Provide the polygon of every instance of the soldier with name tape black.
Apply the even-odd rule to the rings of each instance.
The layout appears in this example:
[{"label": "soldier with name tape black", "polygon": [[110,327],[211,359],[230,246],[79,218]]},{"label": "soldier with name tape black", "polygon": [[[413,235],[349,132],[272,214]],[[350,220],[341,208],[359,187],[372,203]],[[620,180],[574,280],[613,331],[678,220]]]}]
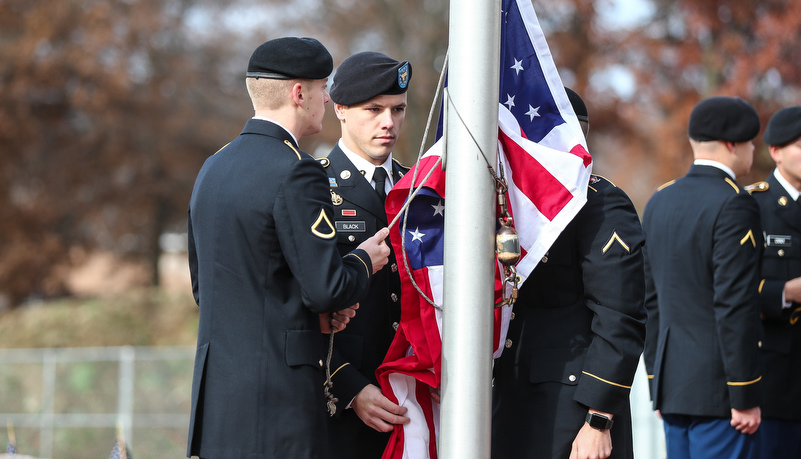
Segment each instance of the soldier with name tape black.
[{"label": "soldier with name tape black", "polygon": [[745,187],[758,202],[765,241],[759,288],[759,300],[764,336],[760,350],[763,358],[763,395],[761,432],[762,438],[761,457],[778,459],[801,458],[801,325],[799,321],[801,317],[801,205],[798,200],[801,189],[801,106],[790,106],[777,111],[770,119],[763,136],[776,167],[767,179]]},{"label": "soldier with name tape black", "polygon": [[[406,114],[408,86],[412,75],[410,62],[396,60],[379,52],[360,52],[344,60],[334,74],[331,92],[335,113],[341,124],[341,138],[327,157],[320,160],[328,175],[338,247],[342,254],[348,253],[378,229],[388,225],[384,202],[386,194],[409,169],[393,159],[392,150],[400,133]],[[406,409],[395,404],[382,394],[374,372],[382,362],[393,339],[400,320],[400,280],[395,256],[391,254],[387,266],[373,276],[368,294],[360,303],[359,312],[344,331],[336,334],[331,367],[334,394],[338,399],[336,412],[329,420],[328,446],[331,458],[380,458],[394,425],[408,422]]]}]

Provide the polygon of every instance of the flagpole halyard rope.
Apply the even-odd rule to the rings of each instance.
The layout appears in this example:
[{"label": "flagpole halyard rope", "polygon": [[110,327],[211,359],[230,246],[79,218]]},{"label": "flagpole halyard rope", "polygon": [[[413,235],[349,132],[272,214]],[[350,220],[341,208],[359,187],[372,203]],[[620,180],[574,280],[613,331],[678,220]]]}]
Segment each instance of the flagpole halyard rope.
[{"label": "flagpole halyard rope", "polygon": [[484,159],[491,176],[496,183],[503,179],[499,178],[489,160],[473,134],[468,127],[455,105],[447,89],[443,89],[448,61],[448,51],[446,54],[434,98],[432,102],[416,163],[412,178],[412,184],[409,189],[409,194],[404,204],[388,226],[390,228],[396,224],[401,216],[405,216],[401,230],[401,241],[404,266],[412,284],[419,294],[430,304],[442,312],[442,307],[438,305],[422,291],[412,275],[409,265],[404,234],[407,229],[409,207],[412,201],[424,186],[436,168],[440,166],[446,153],[445,149],[418,186],[414,187],[419,171],[419,165],[421,161],[437,100],[443,90],[447,99],[462,124]]}]

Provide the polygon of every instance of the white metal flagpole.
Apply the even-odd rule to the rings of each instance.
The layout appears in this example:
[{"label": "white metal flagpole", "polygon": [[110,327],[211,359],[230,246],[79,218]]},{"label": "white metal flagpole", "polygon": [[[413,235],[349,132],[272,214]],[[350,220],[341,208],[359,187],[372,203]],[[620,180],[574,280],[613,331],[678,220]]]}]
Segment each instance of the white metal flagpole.
[{"label": "white metal flagpole", "polygon": [[465,0],[451,2],[450,11],[448,82],[446,97],[446,207],[444,225],[444,258],[442,348],[442,397],[438,457],[445,459],[487,459],[490,455],[492,342],[493,324],[495,197],[494,182],[487,168],[488,163],[495,166],[498,134],[500,28],[501,0]]}]

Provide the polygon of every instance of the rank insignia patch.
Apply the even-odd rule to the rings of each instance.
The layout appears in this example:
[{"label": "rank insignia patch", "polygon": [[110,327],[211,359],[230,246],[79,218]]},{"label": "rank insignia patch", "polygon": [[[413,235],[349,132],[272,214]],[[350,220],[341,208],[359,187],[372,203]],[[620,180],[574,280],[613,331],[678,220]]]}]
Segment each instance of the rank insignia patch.
[{"label": "rank insignia patch", "polygon": [[315,221],[311,226],[311,230],[312,234],[322,239],[330,239],[336,236],[336,231],[334,227],[325,212],[322,208],[319,215]]}]

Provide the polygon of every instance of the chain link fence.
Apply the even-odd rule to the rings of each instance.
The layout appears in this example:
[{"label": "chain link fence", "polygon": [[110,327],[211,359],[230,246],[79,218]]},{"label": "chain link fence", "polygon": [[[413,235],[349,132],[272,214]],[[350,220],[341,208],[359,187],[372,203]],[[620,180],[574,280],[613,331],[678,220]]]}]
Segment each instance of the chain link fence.
[{"label": "chain link fence", "polygon": [[0,349],[0,425],[11,425],[16,438],[16,448],[19,453],[44,458],[68,459],[107,458],[115,443],[119,425],[133,458],[184,458],[189,419],[194,347],[106,347],[99,348],[19,349]]}]

